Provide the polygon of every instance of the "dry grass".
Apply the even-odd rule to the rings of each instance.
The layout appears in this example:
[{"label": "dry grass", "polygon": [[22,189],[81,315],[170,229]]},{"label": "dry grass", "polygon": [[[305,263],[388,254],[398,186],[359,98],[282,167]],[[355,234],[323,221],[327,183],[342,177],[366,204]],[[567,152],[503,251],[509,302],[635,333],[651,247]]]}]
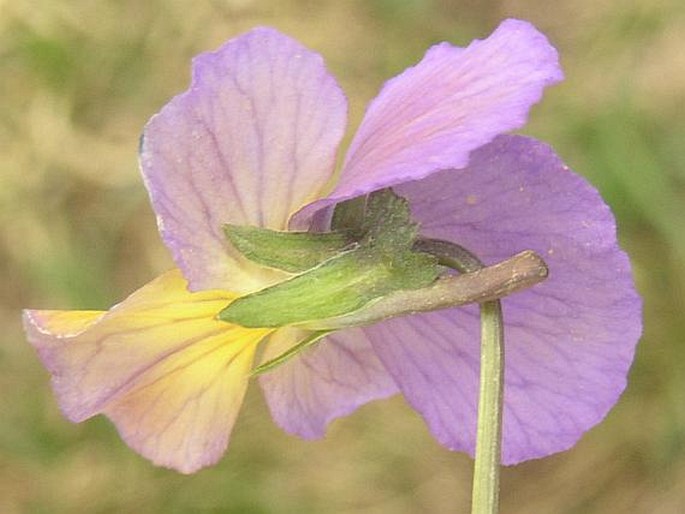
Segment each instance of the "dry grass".
[{"label": "dry grass", "polygon": [[382,81],[417,60],[428,45],[442,39],[460,43],[486,35],[503,16],[531,19],[559,46],[568,80],[549,92],[526,131],[552,143],[573,167],[593,180],[617,213],[622,241],[633,257],[639,286],[645,297],[645,333],[625,396],[606,420],[569,452],[504,471],[503,513],[624,513],[676,514],[685,511],[685,322],[683,318],[685,238],[685,157],[683,153],[685,89],[685,9],[679,0],[486,1],[370,0],[275,1],[247,0],[56,1],[0,0],[0,268],[5,285],[0,291],[0,511],[4,513],[224,512],[247,513],[437,513],[467,510],[471,463],[465,455],[451,454],[434,443],[420,420],[398,399],[368,405],[352,417],[335,423],[327,439],[310,444],[287,436],[274,428],[256,391],[250,395],[227,457],[217,467],[188,478],[154,468],[128,450],[105,419],[72,426],[60,416],[49,391],[47,376],[22,338],[18,312],[21,307],[106,308],[171,264],[158,237],[137,168],[137,140],[145,120],[187,84],[189,58],[254,25],[272,24],[321,52],[351,98],[352,120],[356,121]]}]

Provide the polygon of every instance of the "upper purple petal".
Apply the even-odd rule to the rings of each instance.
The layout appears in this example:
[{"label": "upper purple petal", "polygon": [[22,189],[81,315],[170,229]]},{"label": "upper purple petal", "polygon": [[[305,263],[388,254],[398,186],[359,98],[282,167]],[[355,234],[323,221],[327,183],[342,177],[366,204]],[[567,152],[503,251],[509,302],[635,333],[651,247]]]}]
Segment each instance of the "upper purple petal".
[{"label": "upper purple petal", "polygon": [[372,101],[347,154],[339,182],[327,200],[310,205],[302,215],[306,216],[326,205],[410,180],[420,179],[440,170],[465,167],[471,151],[489,142],[497,135],[524,126],[531,106],[541,99],[543,88],[564,78],[559,66],[557,52],[543,35],[527,22],[511,19],[503,22],[489,38],[475,41],[463,49],[444,42],[429,49],[422,61],[386,83],[379,95]]},{"label": "upper purple petal", "polygon": [[[533,249],[545,258],[550,270],[550,277],[543,283],[503,300],[506,356],[503,463],[511,464],[567,449],[606,415],[625,387],[628,372],[641,331],[641,303],[633,284],[629,261],[617,243],[613,216],[598,194],[585,180],[570,171],[547,145],[524,137],[502,136],[473,154],[470,165],[462,171],[447,171],[397,187],[397,193],[409,199],[415,218],[421,222],[423,235],[455,241],[479,255],[487,263],[493,263],[526,249]],[[448,447],[474,453],[479,359],[479,327],[477,307],[469,307],[392,320],[365,329],[375,350],[411,404],[423,415],[436,437]]]},{"label": "upper purple petal", "polygon": [[215,52],[202,54],[194,59],[192,84],[189,90],[171,100],[146,126],[140,156],[142,170],[163,238],[193,290],[219,288],[242,292],[259,286],[257,268],[243,259],[228,245],[222,231],[222,225],[228,223],[285,229],[290,215],[305,204],[317,198],[333,171],[336,152],[346,124],[346,99],[333,78],[327,71],[320,56],[273,29],[258,28],[227,43]]}]

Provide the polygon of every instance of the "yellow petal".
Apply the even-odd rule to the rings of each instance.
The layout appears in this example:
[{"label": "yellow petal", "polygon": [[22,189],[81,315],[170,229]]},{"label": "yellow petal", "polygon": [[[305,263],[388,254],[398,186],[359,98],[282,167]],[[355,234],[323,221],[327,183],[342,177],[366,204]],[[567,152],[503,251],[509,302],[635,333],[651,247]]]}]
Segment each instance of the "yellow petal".
[{"label": "yellow petal", "polygon": [[142,288],[106,313],[94,311],[25,311],[25,324],[29,339],[52,374],[52,382],[62,410],[72,421],[80,421],[102,412],[111,418],[128,444],[155,463],[187,472],[192,472],[219,459],[224,450],[247,386],[249,373],[257,343],[272,330],[266,329],[247,329],[216,320],[216,314],[236,296],[225,291],[187,292],[185,280],[177,269],[163,275]]}]

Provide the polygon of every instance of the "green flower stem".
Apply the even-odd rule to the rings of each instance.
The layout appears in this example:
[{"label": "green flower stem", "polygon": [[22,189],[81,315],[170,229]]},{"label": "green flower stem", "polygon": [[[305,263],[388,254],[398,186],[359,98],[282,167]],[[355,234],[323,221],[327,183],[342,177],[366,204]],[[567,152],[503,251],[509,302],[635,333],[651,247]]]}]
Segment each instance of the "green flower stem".
[{"label": "green flower stem", "polygon": [[480,383],[476,448],[472,495],[472,514],[496,514],[499,510],[499,473],[501,453],[501,439],[504,377],[504,334],[501,301],[496,300],[482,303],[480,307],[481,321],[481,340]]},{"label": "green flower stem", "polygon": [[[504,379],[504,330],[501,303],[498,299],[480,302],[481,331],[480,389],[477,428],[477,437],[472,494],[472,514],[496,514],[499,510],[499,473],[501,457],[501,443]],[[425,239],[417,241],[415,246],[416,250],[425,251],[436,256],[440,264],[451,267],[465,274],[477,273],[484,268],[483,263],[474,255],[463,247],[447,241]]]}]

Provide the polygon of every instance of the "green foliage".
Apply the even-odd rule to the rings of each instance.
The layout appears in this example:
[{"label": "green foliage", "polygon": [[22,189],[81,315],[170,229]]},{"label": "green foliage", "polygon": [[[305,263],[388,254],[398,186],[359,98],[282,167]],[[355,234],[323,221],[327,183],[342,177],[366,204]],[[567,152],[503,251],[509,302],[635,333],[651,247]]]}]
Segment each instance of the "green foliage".
[{"label": "green foliage", "polygon": [[45,82],[48,87],[60,90],[73,81],[74,76],[77,46],[74,42],[61,38],[49,38],[27,32],[22,38],[21,51],[25,60],[31,67],[33,72]]}]

